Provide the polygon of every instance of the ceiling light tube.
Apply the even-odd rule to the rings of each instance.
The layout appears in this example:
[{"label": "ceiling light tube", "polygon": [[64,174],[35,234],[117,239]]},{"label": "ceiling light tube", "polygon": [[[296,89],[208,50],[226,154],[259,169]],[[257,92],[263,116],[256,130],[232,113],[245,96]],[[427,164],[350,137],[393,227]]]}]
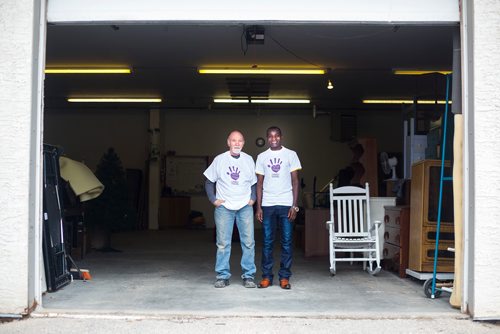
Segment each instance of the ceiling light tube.
[{"label": "ceiling light tube", "polygon": [[158,103],[162,102],[162,98],[68,98],[67,101],[73,103],[143,103],[147,102],[154,103]]},{"label": "ceiling light tube", "polygon": [[[364,105],[365,104],[412,104],[415,102],[412,100],[403,100],[395,99],[393,100],[363,100]],[[444,100],[436,100],[438,101],[432,100],[417,100],[417,104],[437,104],[444,104],[447,102]],[[453,103],[450,99],[449,104]]]},{"label": "ceiling light tube", "polygon": [[258,103],[277,104],[309,104],[311,100],[307,99],[253,99],[252,98],[251,103]]},{"label": "ceiling light tube", "polygon": [[45,71],[46,74],[130,74],[132,69],[127,68],[46,68]]},{"label": "ceiling light tube", "polygon": [[219,99],[213,99],[214,103],[248,103],[251,102],[247,99],[235,99],[221,98]]},{"label": "ceiling light tube", "polygon": [[322,69],[264,69],[260,68],[248,69],[217,69],[201,68],[197,70],[199,74],[253,74],[257,75],[266,74],[274,74],[281,75],[285,74],[306,75],[320,75],[325,74],[326,71]]},{"label": "ceiling light tube", "polygon": [[444,75],[450,74],[453,72],[450,70],[394,70],[394,74],[397,75],[419,75],[435,73],[443,74]]},{"label": "ceiling light tube", "polygon": [[412,104],[415,102],[412,100],[402,100],[397,99],[389,100],[388,99],[382,100],[378,100],[374,99],[370,100],[367,100],[369,99],[361,101],[365,104]]},{"label": "ceiling light tube", "polygon": [[[437,101],[437,104],[446,104],[446,101],[444,100],[417,100],[417,104],[436,104]],[[452,101],[450,100],[447,102],[450,104],[452,104]]]}]

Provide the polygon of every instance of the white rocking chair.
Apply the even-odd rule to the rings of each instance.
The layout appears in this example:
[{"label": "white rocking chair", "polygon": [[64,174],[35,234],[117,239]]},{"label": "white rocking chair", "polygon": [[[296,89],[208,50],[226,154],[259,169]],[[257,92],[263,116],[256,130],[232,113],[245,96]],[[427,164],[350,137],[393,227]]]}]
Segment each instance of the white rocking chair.
[{"label": "white rocking chair", "polygon": [[[369,186],[367,182],[364,189],[359,187],[347,186],[341,187],[334,189],[332,184],[330,184],[330,220],[326,222],[329,231],[330,271],[333,277],[336,273],[336,262],[348,262],[359,261],[363,262],[363,269],[368,271],[369,274],[374,275],[380,272],[380,246],[378,229],[381,224],[380,221],[370,222],[370,211]],[[350,253],[350,257],[339,257],[339,253]],[[354,252],[362,253],[362,257],[353,257]]]}]

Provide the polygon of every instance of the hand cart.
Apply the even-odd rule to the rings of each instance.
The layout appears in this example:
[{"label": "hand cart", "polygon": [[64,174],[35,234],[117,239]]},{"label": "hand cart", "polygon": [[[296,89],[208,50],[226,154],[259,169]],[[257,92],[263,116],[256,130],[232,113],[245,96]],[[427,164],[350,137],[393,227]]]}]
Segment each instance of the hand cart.
[{"label": "hand cart", "polygon": [[[432,278],[426,280],[423,287],[425,295],[429,298],[433,299],[440,296],[442,291],[451,293],[453,288],[453,280],[449,281],[437,281],[437,262],[438,258],[439,242],[441,219],[443,188],[443,181],[451,181],[454,179],[448,176],[444,177],[444,167],[446,148],[447,125],[449,101],[449,85],[450,77],[449,73],[446,77],[446,101],[443,122],[443,136],[441,158],[441,165],[439,189],[438,208],[435,249],[434,258]],[[449,251],[455,251],[451,248],[448,248]]]}]

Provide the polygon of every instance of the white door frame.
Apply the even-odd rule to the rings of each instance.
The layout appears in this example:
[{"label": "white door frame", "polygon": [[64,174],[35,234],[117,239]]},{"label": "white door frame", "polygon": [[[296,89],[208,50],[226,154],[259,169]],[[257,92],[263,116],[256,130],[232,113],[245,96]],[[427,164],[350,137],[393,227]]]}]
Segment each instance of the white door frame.
[{"label": "white door frame", "polygon": [[[308,22],[337,23],[341,22],[360,23],[377,22],[385,24],[397,22],[421,22],[428,25],[434,22],[459,22],[458,2],[454,0],[439,1],[425,0],[418,2],[404,2],[404,6],[397,6],[397,1],[389,0],[374,2],[355,1],[348,3],[342,0],[332,0],[328,3],[317,1],[324,6],[342,8],[338,11],[316,9],[316,12],[296,10],[294,20],[279,18],[283,11],[278,9],[272,14],[255,11],[247,11],[247,3],[243,9],[236,7],[235,2],[230,2],[234,11],[242,11],[235,16],[233,12],[203,13],[204,17],[195,17],[195,13],[190,9],[205,2],[198,0],[174,3],[157,0],[144,0],[140,2],[123,0],[109,0],[105,2],[101,0],[41,0],[40,5],[40,21],[37,30],[38,38],[36,74],[33,78],[33,93],[36,98],[33,102],[30,172],[32,179],[30,186],[30,240],[29,275],[29,298],[42,306],[43,281],[42,226],[42,178],[43,108],[44,73],[46,48],[46,30],[47,22],[56,23],[92,23],[134,21],[138,23],[157,22],[167,23],[171,22],[193,24],[203,22],[259,20],[278,21],[285,23],[304,23]],[[469,159],[472,155],[473,134],[468,131],[472,128],[472,81],[468,74],[471,70],[468,66],[470,27],[467,26],[467,8],[465,0],[462,6],[461,34],[462,42],[462,93],[464,120],[464,240],[464,288],[462,311],[466,313],[469,298],[468,285],[469,270],[473,269],[469,260],[469,252],[473,249],[468,245],[472,240],[468,233],[473,230],[469,223],[474,210],[469,205],[473,196],[473,190],[469,181],[473,170],[473,162]],[[359,11],[361,5],[377,6],[375,11]],[[426,8],[426,12],[408,10],[407,6],[412,4],[420,9]],[[290,5],[290,1],[278,0],[277,7]],[[154,8],[154,10],[138,11],[140,7],[147,8]],[[121,11],[108,11],[113,6],[121,9]],[[167,11],[167,7],[178,7],[176,11]],[[455,14],[453,7],[455,3],[458,8]],[[299,15],[309,15],[305,19]],[[158,10],[158,6],[166,10]]]}]

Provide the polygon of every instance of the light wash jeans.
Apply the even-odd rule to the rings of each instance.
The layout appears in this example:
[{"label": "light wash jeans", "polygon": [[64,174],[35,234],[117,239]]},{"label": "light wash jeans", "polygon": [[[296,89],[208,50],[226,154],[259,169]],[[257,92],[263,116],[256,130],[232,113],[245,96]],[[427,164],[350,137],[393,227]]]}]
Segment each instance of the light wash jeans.
[{"label": "light wash jeans", "polygon": [[216,279],[229,279],[231,276],[229,259],[230,259],[232,235],[235,219],[239,232],[240,240],[242,251],[241,265],[242,271],[241,278],[254,278],[256,271],[255,260],[254,262],[255,254],[254,225],[253,207],[248,205],[238,210],[230,210],[221,205],[215,208],[214,216],[216,227],[216,241],[217,249],[215,270],[217,274]]}]

